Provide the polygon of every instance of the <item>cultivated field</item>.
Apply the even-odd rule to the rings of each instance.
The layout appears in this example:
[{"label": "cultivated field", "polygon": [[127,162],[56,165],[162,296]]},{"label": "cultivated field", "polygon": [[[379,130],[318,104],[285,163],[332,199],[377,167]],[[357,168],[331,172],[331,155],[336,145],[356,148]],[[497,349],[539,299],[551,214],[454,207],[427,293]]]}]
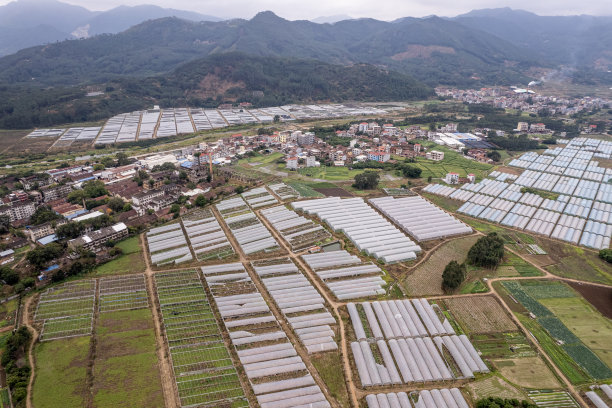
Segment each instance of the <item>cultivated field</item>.
[{"label": "cultivated field", "polygon": [[487,296],[483,297],[471,297],[451,298],[444,300],[456,320],[458,320],[464,330],[469,333],[479,334],[484,333],[498,333],[516,331],[517,327],[499,304],[497,300],[492,296]]},{"label": "cultivated field", "polygon": [[512,383],[527,388],[537,388],[552,389],[560,387],[560,384],[543,360],[538,356],[521,358],[493,360],[501,375]]},{"label": "cultivated field", "polygon": [[520,400],[525,399],[525,393],[520,389],[513,386],[503,379],[497,376],[489,376],[487,377],[472,383],[468,384],[466,388],[468,389],[475,399],[490,397],[515,398]]},{"label": "cultivated field", "polygon": [[226,406],[234,408],[249,406],[229,353],[225,345],[218,325],[197,272],[193,270],[159,273],[155,275],[155,283],[163,319],[165,335],[169,348],[177,389],[182,406]]},{"label": "cultivated field", "polygon": [[476,241],[478,237],[472,236],[456,239],[444,244],[433,253],[427,261],[420,265],[413,271],[401,282],[407,293],[411,296],[442,295],[442,273],[447,263],[454,259],[460,263],[465,260],[468,250]]}]

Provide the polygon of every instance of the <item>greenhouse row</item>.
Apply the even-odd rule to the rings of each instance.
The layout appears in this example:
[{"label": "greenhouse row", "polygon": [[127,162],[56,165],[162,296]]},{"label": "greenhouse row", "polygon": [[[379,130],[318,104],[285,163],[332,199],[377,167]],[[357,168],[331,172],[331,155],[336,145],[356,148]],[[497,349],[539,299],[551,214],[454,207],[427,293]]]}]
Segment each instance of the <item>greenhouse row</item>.
[{"label": "greenhouse row", "polygon": [[182,222],[192,248],[198,260],[204,260],[214,258],[222,258],[230,255],[234,253],[233,249],[224,232],[217,220],[210,210],[200,210],[183,217]]},{"label": "greenhouse row", "polygon": [[78,141],[91,141],[95,139],[100,131],[102,127],[78,127],[74,128],[70,128],[54,143],[53,147],[65,147],[70,146],[73,142]]},{"label": "greenhouse row", "polygon": [[174,262],[176,264],[189,261],[193,258],[182,229],[180,223],[175,223],[169,225],[151,229],[146,235],[151,262],[157,266]]},{"label": "greenhouse row", "polygon": [[262,210],[260,214],[265,217],[275,230],[277,230],[284,240],[288,242],[294,251],[310,247],[332,236],[326,229],[310,220],[292,211],[281,205],[281,206],[274,207]]},{"label": "greenhouse row", "polygon": [[255,214],[249,210],[245,202],[241,197],[221,201],[216,206],[243,251],[247,255],[263,251],[272,251],[278,249],[278,244],[264,225],[259,220]]},{"label": "greenhouse row", "polygon": [[375,265],[371,263],[363,263],[359,257],[352,255],[345,250],[338,251],[324,252],[302,256],[303,259],[309,266],[328,287],[336,297],[340,300],[352,299],[379,295],[387,293],[383,288],[387,283],[380,277],[383,272]]},{"label": "greenhouse row", "polygon": [[331,327],[336,321],[326,308],[324,299],[305,276],[298,269],[288,258],[285,263],[262,266],[253,265],[255,271],[261,278],[264,285],[292,328],[306,348],[309,353],[336,350],[338,346],[333,339],[335,335]]},{"label": "greenhouse row", "polygon": [[212,293],[236,351],[260,406],[264,408],[287,408],[301,406],[331,407],[320,389],[315,383],[306,366],[266,305],[265,301],[247,274],[241,263],[202,267],[202,273]]},{"label": "greenhouse row", "polygon": [[[100,144],[107,144],[167,137],[230,126],[258,123],[271,122],[278,116],[283,121],[299,119],[344,117],[385,113],[385,110],[364,106],[324,105],[288,105],[288,106],[257,109],[227,109],[221,110],[193,108],[182,108],[144,111],[138,111],[117,115],[107,121],[102,132],[86,140],[92,140],[98,137],[95,143]],[[26,136],[31,138],[42,137],[54,138],[62,135],[66,129],[37,129]]]},{"label": "greenhouse row", "polygon": [[160,111],[145,111],[142,115],[141,120],[138,138],[138,140],[142,140],[153,139],[155,134],[156,127],[160,117]]},{"label": "greenhouse row", "polygon": [[592,403],[596,408],[609,408],[609,407],[603,399],[594,391],[587,391],[585,394]]},{"label": "greenhouse row", "polygon": [[367,408],[461,408],[470,408],[460,390],[456,388],[450,389],[438,389],[414,391],[409,395],[404,392],[371,394],[366,396]]},{"label": "greenhouse row", "polygon": [[468,226],[423,198],[418,196],[396,199],[393,197],[384,197],[369,200],[371,204],[393,221],[402,229],[408,233],[418,241],[424,241],[434,239],[440,239],[452,236],[467,234],[471,233],[472,229]]},{"label": "greenhouse row", "polygon": [[360,198],[342,199],[338,197],[327,198],[295,202],[291,204],[294,209],[302,210],[307,213],[316,215],[329,225],[333,230],[342,232],[351,240],[358,250],[362,251],[387,263],[392,263],[416,259],[416,252],[420,252],[421,248],[411,240],[407,236],[369,206]]},{"label": "greenhouse row", "polygon": [[267,185],[282,201],[294,198],[299,198],[300,194],[292,187],[284,183],[278,183],[274,184]]},{"label": "greenhouse row", "polygon": [[355,333],[358,340],[366,339],[365,333],[357,307],[361,307],[364,311],[368,325],[369,331],[375,339],[386,339],[443,335],[455,333],[447,318],[442,321],[432,306],[426,299],[403,300],[377,301],[371,303],[365,302],[358,305],[351,303],[347,305]]},{"label": "greenhouse row", "polygon": [[[395,380],[406,383],[452,380],[454,376],[430,337],[403,338],[389,340],[387,344],[386,340],[377,340],[375,344],[385,363],[384,370],[377,371],[380,365],[372,366],[370,342],[364,341],[351,343],[351,347],[362,386],[386,385],[396,381],[386,377],[384,372],[399,373],[402,377]],[[390,349],[389,361],[383,359]]]},{"label": "greenhouse row", "polygon": [[249,206],[254,209],[271,205],[278,203],[277,199],[271,194],[268,191],[265,187],[259,187],[248,191],[242,194],[242,196]]},{"label": "greenhouse row", "polygon": [[[515,228],[521,229],[573,243],[600,249],[609,247],[610,235],[606,235],[607,228],[601,224],[610,225],[611,219],[612,204],[576,196],[559,195],[556,199],[543,197],[529,192],[519,193],[521,187],[516,184],[509,184],[500,194],[499,184],[492,180],[484,181],[474,184],[467,184],[451,192],[446,187],[428,186],[423,190],[465,202],[456,212]],[[589,191],[590,182],[581,181],[584,186],[577,189],[584,192]],[[602,197],[607,197],[608,187],[601,186]],[[496,194],[496,197],[484,194],[484,191]],[[580,238],[584,232],[585,238]]]},{"label": "greenhouse row", "polygon": [[441,353],[444,349],[448,351],[459,368],[463,378],[473,378],[475,373],[486,373],[490,371],[481,358],[478,353],[469,340],[466,335],[451,335],[453,336],[434,337],[433,340]]}]

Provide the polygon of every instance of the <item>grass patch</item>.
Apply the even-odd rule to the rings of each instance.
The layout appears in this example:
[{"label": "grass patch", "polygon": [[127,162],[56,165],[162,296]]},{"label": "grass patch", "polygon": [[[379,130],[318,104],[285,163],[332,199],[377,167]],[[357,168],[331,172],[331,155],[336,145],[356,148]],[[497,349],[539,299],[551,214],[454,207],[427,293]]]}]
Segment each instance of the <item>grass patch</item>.
[{"label": "grass patch", "polygon": [[164,402],[161,387],[160,377],[157,367],[156,344],[151,313],[149,309],[104,313],[101,312],[96,333],[97,345],[96,359],[94,363],[94,384],[93,388],[94,404],[99,407],[116,406],[121,406],[124,401],[129,401],[131,407],[142,407],[163,406]]},{"label": "grass patch", "polygon": [[302,168],[298,170],[298,174],[312,178],[319,179],[334,181],[352,180],[357,174],[360,174],[365,171],[361,169],[357,170],[351,170],[348,168],[343,166],[339,167],[332,167],[323,166],[319,167],[314,167]]},{"label": "grass patch", "polygon": [[248,165],[250,168],[253,163],[255,167],[262,166],[270,164],[275,162],[279,159],[284,157],[283,153],[277,152],[265,155],[258,153],[252,156],[238,160],[238,165]]},{"label": "grass patch", "polygon": [[335,398],[342,407],[349,406],[350,404],[348,393],[342,368],[342,361],[339,352],[332,352],[322,353],[312,357],[312,362],[329,390],[331,395]]},{"label": "grass patch", "polygon": [[1,304],[0,305],[0,329],[14,324],[15,319],[15,315],[18,303],[18,299],[14,299]]},{"label": "grass patch", "polygon": [[514,384],[527,388],[536,388],[553,389],[561,387],[559,383],[549,368],[538,355],[533,357],[518,358],[512,359],[497,360],[493,362],[499,370],[500,374]]},{"label": "grass patch", "polygon": [[79,408],[87,406],[87,395],[88,391],[86,382],[90,337],[77,337],[66,339],[39,343],[35,348],[36,374],[33,389],[33,405],[37,407],[48,407]]},{"label": "grass patch", "polygon": [[97,267],[95,271],[95,276],[101,276],[136,273],[142,273],[145,269],[145,262],[144,262],[142,250],[138,236],[134,236],[117,243],[116,246],[123,250],[123,254],[117,258],[110,261]]}]

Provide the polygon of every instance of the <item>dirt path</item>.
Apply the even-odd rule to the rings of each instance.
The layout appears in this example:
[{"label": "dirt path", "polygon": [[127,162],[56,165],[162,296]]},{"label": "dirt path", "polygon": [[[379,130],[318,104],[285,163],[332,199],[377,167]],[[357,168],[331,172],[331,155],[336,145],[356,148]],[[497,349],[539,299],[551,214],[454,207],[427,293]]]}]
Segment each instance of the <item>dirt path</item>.
[{"label": "dirt path", "polygon": [[309,279],[331,307],[338,323],[340,331],[341,353],[345,378],[353,407],[359,407],[357,393],[352,378],[347,346],[346,335],[346,329],[338,309],[345,303],[336,302],[328,292],[326,287],[322,285],[314,273],[299,257],[299,255],[293,253],[286,242],[282,239],[280,235],[269,223],[265,217],[259,216],[260,220],[270,231],[279,244],[289,253],[289,257],[295,262],[309,275]]},{"label": "dirt path", "polygon": [[[167,351],[161,324],[161,320],[158,312],[154,286],[153,281],[153,271],[150,264],[148,256],[144,252],[145,266],[146,264],[145,276],[149,297],[155,330],[156,346],[156,351],[158,359],[158,365],[160,373],[160,377],[166,408],[176,408],[180,407],[180,402],[178,395],[178,390],[175,385],[173,372]],[[144,234],[141,234],[140,239],[142,247],[146,248],[144,240]]]},{"label": "dirt path", "polygon": [[[267,303],[270,310],[290,340],[298,354],[302,359],[311,375],[329,402],[336,402],[331,406],[340,407],[333,397],[331,396],[327,387],[321,378],[311,361],[307,351],[303,346],[291,328],[252,268],[249,261],[225,222],[216,208],[213,208],[213,212],[227,237],[233,247],[238,255],[241,262],[250,276],[252,281]],[[268,228],[275,238],[286,251],[287,248],[282,240],[275,235],[276,231],[270,227],[264,217],[259,217],[260,221]],[[288,250],[289,256],[296,256]]]},{"label": "dirt path", "polygon": [[38,339],[39,334],[33,326],[30,320],[30,308],[32,303],[34,299],[34,296],[29,296],[26,300],[23,310],[23,325],[29,330],[32,335],[32,339],[28,351],[28,359],[31,369],[30,379],[29,380],[27,390],[26,404],[26,408],[33,408],[32,399],[32,394],[33,385],[35,377],[35,371],[34,346]]}]

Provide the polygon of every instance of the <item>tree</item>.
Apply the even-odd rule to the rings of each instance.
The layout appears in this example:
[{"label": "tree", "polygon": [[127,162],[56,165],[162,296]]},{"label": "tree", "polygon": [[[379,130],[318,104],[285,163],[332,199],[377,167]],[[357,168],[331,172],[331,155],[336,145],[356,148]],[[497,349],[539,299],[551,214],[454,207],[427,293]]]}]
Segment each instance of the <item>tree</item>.
[{"label": "tree", "polygon": [[109,200],[107,204],[110,209],[116,212],[122,212],[126,203],[120,198],[118,197],[114,197]]},{"label": "tree", "polygon": [[242,186],[239,186],[235,188],[235,192],[238,194],[242,194],[245,190],[246,189]]},{"label": "tree", "polygon": [[418,167],[409,165],[404,165],[402,168],[402,172],[404,176],[404,177],[411,178],[419,178],[422,172],[422,169]]},{"label": "tree", "polygon": [[380,177],[378,173],[373,171],[365,171],[365,172],[358,174],[354,177],[354,182],[353,187],[362,190],[367,190],[376,189],[378,185]]},{"label": "tree", "polygon": [[45,246],[38,247],[30,251],[26,254],[26,259],[33,265],[37,268],[41,268],[48,262],[62,255],[63,251],[63,247],[56,243],[52,243]]},{"label": "tree", "polygon": [[124,166],[129,164],[131,162],[130,161],[126,153],[122,152],[120,152],[116,154],[117,164],[117,166]]},{"label": "tree", "polygon": [[466,275],[466,268],[465,264],[460,264],[456,261],[453,260],[447,264],[443,272],[442,276],[443,280],[442,285],[443,289],[447,291],[452,291],[458,288],[465,279]]},{"label": "tree", "polygon": [[39,225],[51,221],[61,219],[62,217],[54,211],[47,205],[38,207],[34,213],[30,218],[30,223],[34,225]]},{"label": "tree", "polygon": [[275,115],[273,119],[273,122],[276,123],[280,122],[280,117],[279,115]]},{"label": "tree", "polygon": [[479,238],[475,244],[470,249],[467,256],[467,261],[471,264],[477,266],[489,268],[496,268],[504,255],[504,242],[502,238],[495,233],[491,233],[486,236]]},{"label": "tree", "polygon": [[491,159],[496,162],[499,162],[501,159],[501,154],[497,151],[494,150],[487,153],[487,157]]},{"label": "tree", "polygon": [[609,263],[612,263],[612,249],[603,249],[599,251],[599,257]]},{"label": "tree", "polygon": [[205,196],[203,195],[198,195],[195,200],[195,205],[199,207],[203,207],[207,204],[207,200]]},{"label": "tree", "polygon": [[175,203],[176,204],[172,204],[172,206],[170,208],[170,212],[176,214],[180,213],[180,210],[181,208],[179,204]]},{"label": "tree", "polygon": [[15,285],[19,280],[19,274],[9,267],[7,266],[4,266],[0,267],[0,279],[4,281],[7,285]]},{"label": "tree", "polygon": [[60,239],[73,239],[79,237],[83,233],[84,229],[84,225],[78,222],[70,222],[65,224],[61,225],[56,228],[56,236]]},{"label": "tree", "polygon": [[0,234],[3,234],[9,232],[10,226],[10,217],[7,215],[0,215]]}]

